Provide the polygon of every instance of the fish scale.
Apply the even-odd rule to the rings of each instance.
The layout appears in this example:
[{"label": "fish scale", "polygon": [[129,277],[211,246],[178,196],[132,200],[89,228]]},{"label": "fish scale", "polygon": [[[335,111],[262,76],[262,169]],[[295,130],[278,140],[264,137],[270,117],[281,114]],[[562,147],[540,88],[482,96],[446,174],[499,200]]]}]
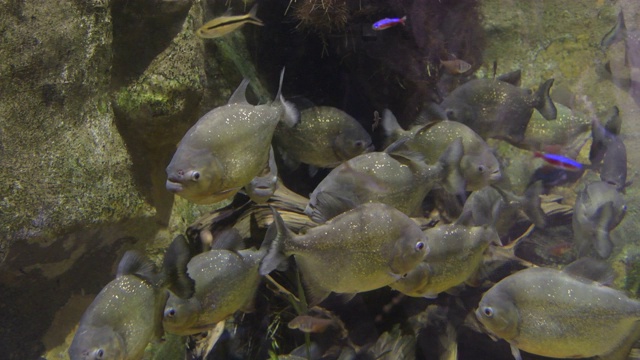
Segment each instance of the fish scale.
[{"label": "fish scale", "polygon": [[[640,302],[629,298],[621,292],[586,279],[577,277],[566,272],[548,268],[530,268],[511,275],[501,281],[485,293],[476,312],[476,316],[486,328],[497,336],[506,340],[514,347],[534,354],[557,358],[604,356],[615,351],[634,334],[640,315]],[[491,312],[492,316],[487,316],[485,312]]]}]

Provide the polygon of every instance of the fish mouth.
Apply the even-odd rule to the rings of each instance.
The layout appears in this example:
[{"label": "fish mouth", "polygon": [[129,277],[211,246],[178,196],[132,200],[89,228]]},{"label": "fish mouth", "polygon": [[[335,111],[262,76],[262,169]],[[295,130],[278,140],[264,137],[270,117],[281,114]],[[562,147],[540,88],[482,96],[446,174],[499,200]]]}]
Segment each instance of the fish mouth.
[{"label": "fish mouth", "polygon": [[489,176],[489,180],[493,182],[498,181],[502,178],[502,174],[500,170],[496,170]]},{"label": "fish mouth", "polygon": [[168,179],[166,182],[166,189],[170,192],[174,193],[178,193],[182,191],[184,188],[182,184],[177,182],[172,181]]}]

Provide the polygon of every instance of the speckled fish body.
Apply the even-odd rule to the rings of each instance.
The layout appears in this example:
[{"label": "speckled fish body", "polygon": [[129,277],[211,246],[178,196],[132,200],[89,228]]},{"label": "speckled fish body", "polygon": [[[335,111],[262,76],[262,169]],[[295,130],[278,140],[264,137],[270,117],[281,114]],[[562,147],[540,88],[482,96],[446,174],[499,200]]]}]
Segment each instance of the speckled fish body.
[{"label": "speckled fish body", "polygon": [[[141,359],[148,343],[155,337],[159,338],[162,334],[162,311],[167,298],[167,294],[134,275],[125,275],[117,278],[105,286],[85,312],[70,348],[69,353],[72,360],[102,358],[124,360]],[[101,343],[101,346],[87,346],[89,342]],[[98,351],[103,351],[103,357],[95,357]],[[92,349],[87,353],[86,348]]]},{"label": "speckled fish body", "polygon": [[199,204],[210,204],[232,197],[244,186],[250,183],[253,178],[259,175],[268,163],[271,140],[277,124],[282,120],[293,126],[297,120],[290,106],[282,97],[279,90],[275,101],[271,104],[254,106],[246,102],[244,94],[249,81],[244,80],[232,97],[229,104],[216,108],[204,115],[184,136],[166,170],[168,177],[166,185],[168,190],[192,202]]},{"label": "speckled fish body", "polygon": [[460,160],[459,167],[465,182],[465,189],[471,191],[480,189],[499,180],[502,176],[499,162],[486,142],[475,132],[467,126],[459,122],[443,120],[420,127],[415,127],[408,131],[401,128],[393,115],[385,111],[383,119],[383,127],[392,141],[404,137],[410,138],[403,147],[411,151],[415,151],[423,155],[427,163],[434,163],[446,147],[457,138],[462,138],[463,155]]},{"label": "speckled fish body", "polygon": [[518,349],[538,355],[556,358],[581,358],[597,356],[606,356],[618,350],[636,330],[640,316],[640,303],[628,297],[623,293],[595,282],[571,275],[563,271],[547,268],[530,268],[518,272],[503,279],[485,293],[476,311],[476,316],[486,329],[496,336],[509,342],[517,359],[520,355]]},{"label": "speckled fish body", "polygon": [[[296,235],[288,230],[279,215],[275,212],[277,234],[271,246],[278,250],[270,252],[261,266],[261,273],[268,273],[282,261],[276,255],[283,257],[293,256],[309,291],[308,298],[312,304],[318,303],[332,292],[353,294],[383,287],[397,280],[420,263],[428,251],[426,244],[426,237],[417,225],[403,213],[387,205],[376,203],[368,203],[335,217],[326,223],[310,229],[304,234]],[[341,269],[338,271],[328,271],[328,269]]]},{"label": "speckled fish body", "polygon": [[593,247],[601,258],[607,258],[611,253],[613,246],[610,239],[609,233],[621,222],[625,215],[626,211],[626,205],[623,196],[616,190],[615,186],[605,182],[599,181],[587,185],[583,190],[579,192],[574,207],[572,222],[574,236],[574,242],[578,249],[579,256],[588,255]]},{"label": "speckled fish body", "polygon": [[482,263],[484,253],[491,242],[499,243],[498,234],[491,228],[487,226],[477,226],[471,227],[458,224],[447,224],[428,229],[424,231],[428,240],[429,252],[420,264],[405,277],[391,284],[390,287],[410,296],[417,297],[435,298],[440,293],[463,283],[473,275]]},{"label": "speckled fish body", "polygon": [[528,89],[520,88],[503,81],[488,79],[475,79],[464,84],[455,89],[441,104],[449,120],[461,122],[469,127],[485,139],[490,138],[502,139],[515,144],[520,143],[523,139],[534,108],[541,112],[547,120],[556,119],[556,109],[549,95],[549,90],[553,82],[553,78],[542,84],[537,92],[533,93]]},{"label": "speckled fish body", "polygon": [[559,147],[563,148],[571,145],[574,140],[588,133],[591,127],[591,120],[585,115],[574,112],[569,108],[561,104],[556,103],[557,113],[557,118],[553,121],[546,121],[539,112],[534,112],[528,124],[522,141],[514,144],[516,146],[524,149],[536,151],[546,151],[550,147]]},{"label": "speckled fish body", "polygon": [[332,170],[318,185],[310,195],[310,199],[305,211],[314,221],[323,222],[343,212],[369,202],[379,202],[392,206],[408,215],[415,215],[426,195],[441,177],[442,169],[437,166],[430,166],[418,161],[411,161],[403,162],[387,153],[381,152],[373,152],[358,156]]},{"label": "speckled fish body", "polygon": [[188,335],[203,332],[212,328],[219,322],[233,315],[238,310],[251,310],[254,299],[261,277],[258,271],[260,262],[266,252],[252,249],[237,252],[226,250],[212,250],[195,256],[188,264],[188,275],[195,280],[195,295],[188,299],[183,299],[171,294],[164,308],[164,315],[163,324],[166,331],[172,333],[180,335]]},{"label": "speckled fish body", "polygon": [[234,31],[246,24],[252,24],[260,26],[264,25],[261,20],[257,18],[256,13],[257,15],[258,4],[256,3],[252,8],[249,13],[245,14],[246,15],[233,16],[224,15],[213,19],[206,23],[195,32],[200,38],[218,38]]},{"label": "speckled fish body", "polygon": [[340,109],[326,106],[318,106],[300,111],[300,121],[295,127],[278,126],[274,135],[274,142],[291,162],[300,162],[322,168],[333,168],[345,161],[373,149],[371,137],[358,121]]}]

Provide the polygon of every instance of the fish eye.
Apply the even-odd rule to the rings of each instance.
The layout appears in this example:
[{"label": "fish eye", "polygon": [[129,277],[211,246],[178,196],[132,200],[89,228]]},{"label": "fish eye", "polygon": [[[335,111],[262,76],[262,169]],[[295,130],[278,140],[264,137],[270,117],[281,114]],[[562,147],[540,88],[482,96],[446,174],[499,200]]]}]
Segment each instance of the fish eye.
[{"label": "fish eye", "polygon": [[480,165],[478,166],[478,170],[480,173],[484,173],[486,171],[486,167],[482,165]]},{"label": "fish eye", "polygon": [[485,316],[489,318],[493,317],[494,313],[493,309],[490,307],[486,307],[482,309]]},{"label": "fish eye", "polygon": [[451,109],[447,109],[445,112],[446,117],[451,120],[455,119],[455,114],[453,110]]},{"label": "fish eye", "polygon": [[422,250],[426,247],[425,246],[423,242],[418,242],[417,244],[416,242],[415,248],[417,251],[421,251]]},{"label": "fish eye", "polygon": [[94,356],[95,354],[94,359],[102,359],[104,355],[104,351],[103,349],[99,349],[95,351]]},{"label": "fish eye", "polygon": [[175,309],[172,308],[170,309],[166,312],[166,316],[170,318],[174,317],[176,313]]},{"label": "fish eye", "polygon": [[355,142],[354,145],[359,148],[363,148],[365,145],[363,141],[359,140]]},{"label": "fish eye", "polygon": [[408,274],[409,273],[405,273],[400,277],[405,278],[407,278]]},{"label": "fish eye", "polygon": [[192,180],[197,181],[200,177],[200,173],[196,171],[194,171],[191,176]]}]

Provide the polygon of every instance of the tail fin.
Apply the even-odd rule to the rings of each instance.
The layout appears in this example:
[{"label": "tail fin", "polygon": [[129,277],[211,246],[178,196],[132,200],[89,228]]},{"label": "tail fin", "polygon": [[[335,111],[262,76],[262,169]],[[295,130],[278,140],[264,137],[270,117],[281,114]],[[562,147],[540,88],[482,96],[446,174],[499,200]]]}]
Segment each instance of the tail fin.
[{"label": "tail fin", "polygon": [[552,85],[553,85],[554,79],[550,79],[541,84],[535,95],[536,102],[535,107],[546,120],[553,120],[557,118],[557,110],[554,103],[550,96],[549,92]]},{"label": "tail fin", "polygon": [[281,72],[278,91],[276,95],[275,101],[280,101],[280,102],[284,109],[284,115],[282,120],[287,126],[292,127],[296,125],[300,120],[300,113],[292,102],[286,101],[282,95],[282,87],[285,71],[284,67]]},{"label": "tail fin", "polygon": [[264,23],[257,17],[258,3],[256,2],[247,15],[249,19],[253,20],[249,22],[253,23],[252,24],[260,26],[264,26]]},{"label": "tail fin", "polygon": [[167,250],[164,258],[163,265],[164,285],[172,292],[179,297],[184,298],[190,298],[193,294],[195,290],[195,281],[188,276],[187,271],[187,265],[190,260],[195,254],[184,235],[177,235],[174,239]]},{"label": "tail fin", "polygon": [[279,213],[272,207],[271,208],[274,220],[270,228],[266,234],[263,242],[270,244],[266,255],[263,259],[260,265],[260,275],[266,275],[278,268],[280,264],[287,260],[287,256],[283,253],[285,241],[293,236],[291,232],[287,227]]}]

